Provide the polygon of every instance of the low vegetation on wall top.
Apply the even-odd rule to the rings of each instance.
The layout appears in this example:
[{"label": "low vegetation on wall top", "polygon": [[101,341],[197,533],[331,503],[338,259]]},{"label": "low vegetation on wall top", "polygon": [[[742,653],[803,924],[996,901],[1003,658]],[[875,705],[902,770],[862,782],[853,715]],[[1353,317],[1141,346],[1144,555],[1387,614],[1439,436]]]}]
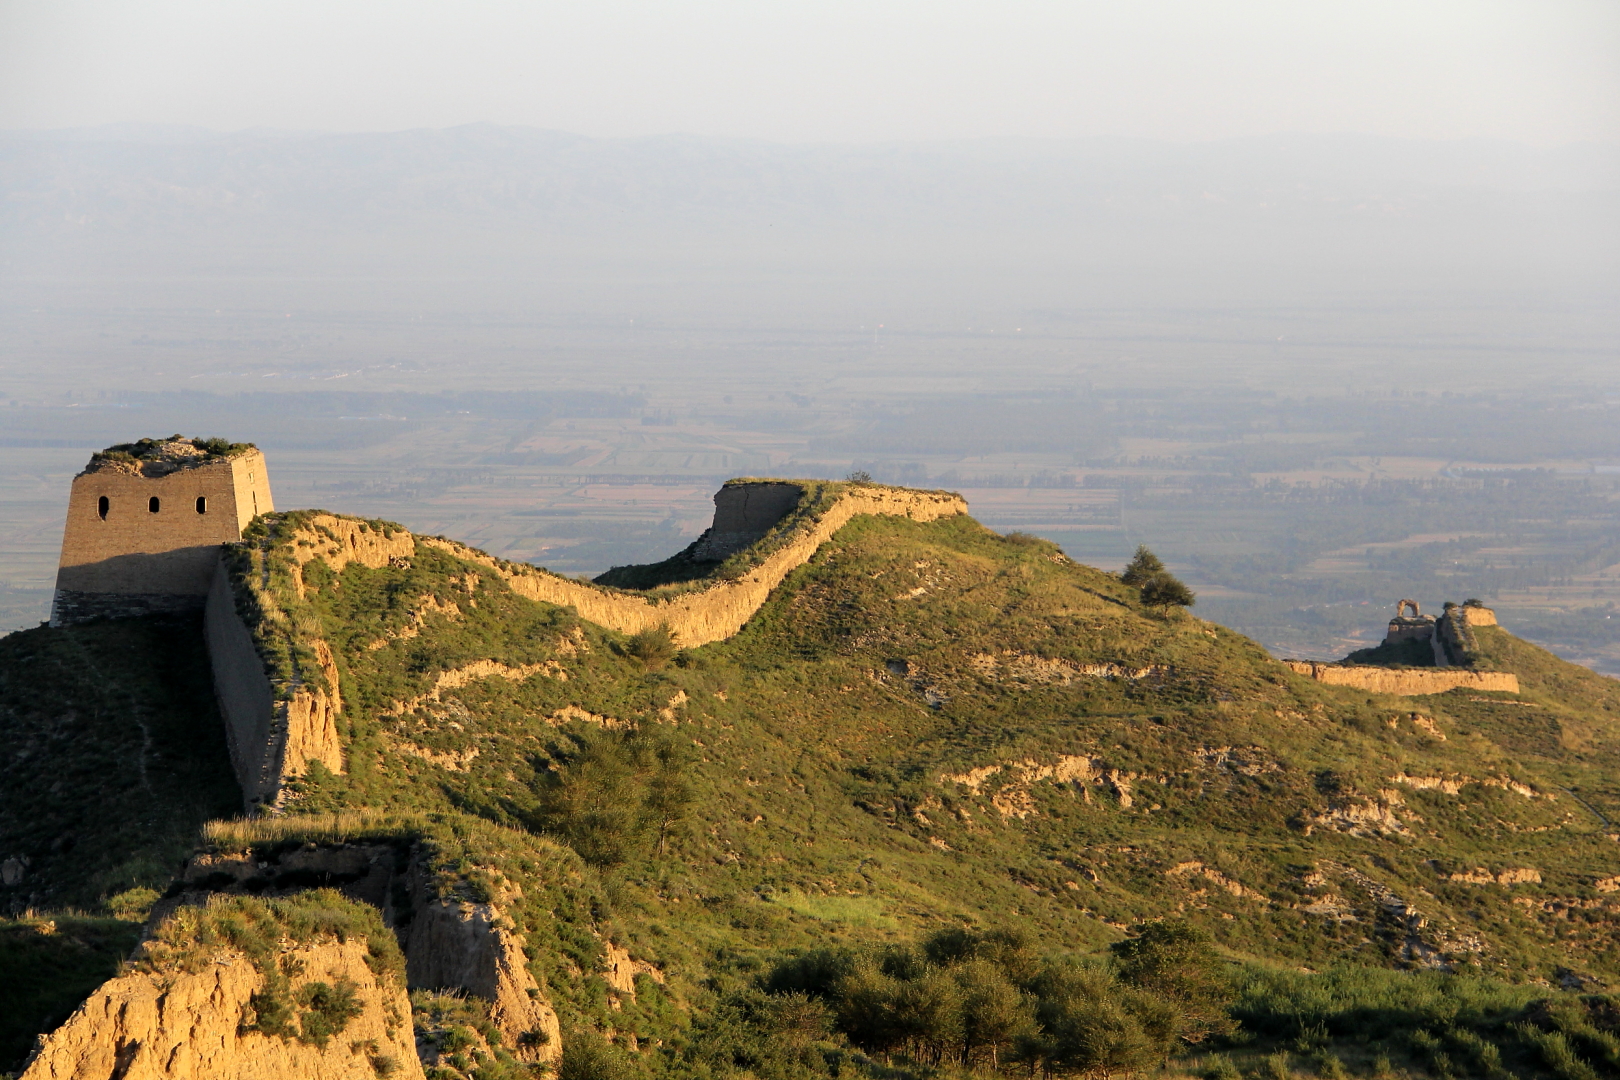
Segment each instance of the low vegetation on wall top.
[{"label": "low vegetation on wall top", "polygon": [[107,465],[160,463],[177,464],[200,464],[215,460],[226,459],[258,448],[252,443],[238,443],[219,438],[187,438],[177,433],[165,439],[143,438],[134,442],[113,445],[92,455],[89,466],[90,472]]}]

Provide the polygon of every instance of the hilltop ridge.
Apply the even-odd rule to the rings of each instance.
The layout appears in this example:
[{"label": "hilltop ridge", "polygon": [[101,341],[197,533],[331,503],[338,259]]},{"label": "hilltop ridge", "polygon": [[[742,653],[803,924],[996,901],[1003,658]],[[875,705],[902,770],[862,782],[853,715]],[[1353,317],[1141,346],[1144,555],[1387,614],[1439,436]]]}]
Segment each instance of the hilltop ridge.
[{"label": "hilltop ridge", "polygon": [[[37,658],[118,632],[118,623],[25,632],[0,643],[0,685],[9,737],[36,747],[31,765],[1,764],[0,837],[20,869],[0,895],[38,907],[137,904],[140,890],[192,905],[234,890],[274,895],[324,882],[382,910],[408,947],[441,911],[554,1016],[562,1051],[605,1037],[643,1071],[695,1070],[693,1030],[720,1021],[726,995],[795,953],[902,943],[944,928],[1018,927],[1042,951],[1084,956],[1104,950],[1143,921],[1174,916],[1206,930],[1234,962],[1463,972],[1590,989],[1620,978],[1620,876],[1611,817],[1620,816],[1620,687],[1486,625],[1472,628],[1479,664],[1520,675],[1519,693],[1458,689],[1414,699],[1325,684],[1296,674],[1253,642],[1180,609],[1150,606],[1117,576],[1074,563],[1050,542],[983,529],[950,494],[800,481],[792,511],[733,552],[687,548],[687,579],[645,572],[643,590],[572,581],[388,523],[305,510],[259,516],[219,568],[206,635],[240,627],[234,655],[258,672],[261,728],[237,721],[222,689],[229,744],[209,759],[277,816],[212,826],[180,877],[158,858],[113,868],[101,848],[59,844],[70,799],[46,793],[75,744],[63,715],[87,715],[91,687],[62,677],[40,697]],[[162,762],[137,742],[98,784],[114,812]],[[497,1035],[495,982],[417,968],[416,991],[455,986]],[[200,657],[206,629],[195,621],[168,632]],[[535,1029],[527,1019],[500,1036],[515,1054]],[[665,649],[646,645],[660,627],[674,632]],[[419,1005],[419,1031],[441,1022]]]}]

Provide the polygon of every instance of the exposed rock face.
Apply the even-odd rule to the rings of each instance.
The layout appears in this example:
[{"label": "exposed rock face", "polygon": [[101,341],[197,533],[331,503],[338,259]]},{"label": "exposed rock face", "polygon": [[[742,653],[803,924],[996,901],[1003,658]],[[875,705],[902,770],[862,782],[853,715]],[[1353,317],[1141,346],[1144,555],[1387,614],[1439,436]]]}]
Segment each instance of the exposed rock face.
[{"label": "exposed rock face", "polygon": [[[322,559],[337,573],[351,562],[372,568],[378,568],[411,559],[415,552],[415,538],[406,530],[395,528],[381,529],[364,520],[322,513],[313,515],[301,522],[292,535],[292,554],[300,570],[316,558]],[[295,581],[300,597],[305,594],[301,575]]]},{"label": "exposed rock face", "polygon": [[423,1078],[412,1035],[409,1001],[403,986],[378,979],[366,964],[367,946],[362,939],[297,948],[290,955],[303,965],[291,982],[294,993],[311,982],[353,983],[361,1009],[324,1048],[292,1039],[239,1030],[251,996],[263,986],[263,975],[240,953],[216,956],[195,974],[136,972],[106,982],[64,1024],[46,1038],[22,1075],[23,1080],[166,1080],[374,1080],[383,1073],[404,1080]]},{"label": "exposed rock face", "polygon": [[311,763],[318,762],[337,775],[344,772],[344,761],[337,728],[337,718],[342,708],[337,667],[331,649],[324,640],[315,639],[314,646],[324,685],[296,691],[283,707],[285,736],[279,769],[280,782],[306,773]]},{"label": "exposed rock face", "polygon": [[1473,671],[1455,668],[1389,668],[1374,666],[1340,665],[1298,660],[1281,661],[1295,672],[1329,685],[1348,686],[1375,692],[1403,696],[1415,696],[1443,693],[1457,688],[1515,693],[1519,692],[1518,676],[1505,672]]},{"label": "exposed rock face", "polygon": [[1468,870],[1449,874],[1446,880],[1471,884],[1483,884],[1510,885],[1527,883],[1538,884],[1543,880],[1538,869],[1532,868],[1511,868],[1495,872],[1482,867],[1478,867]]},{"label": "exposed rock face", "polygon": [[505,1044],[521,1059],[556,1064],[561,1059],[562,1043],[557,1015],[528,970],[522,943],[494,904],[425,899],[417,903],[406,950],[408,983],[414,988],[461,989],[491,1002],[490,1020],[501,1030]]},{"label": "exposed rock face", "polygon": [[603,977],[614,990],[632,997],[636,994],[635,978],[645,974],[658,983],[664,983],[664,975],[656,966],[646,962],[633,960],[628,951],[610,941],[606,941]]}]

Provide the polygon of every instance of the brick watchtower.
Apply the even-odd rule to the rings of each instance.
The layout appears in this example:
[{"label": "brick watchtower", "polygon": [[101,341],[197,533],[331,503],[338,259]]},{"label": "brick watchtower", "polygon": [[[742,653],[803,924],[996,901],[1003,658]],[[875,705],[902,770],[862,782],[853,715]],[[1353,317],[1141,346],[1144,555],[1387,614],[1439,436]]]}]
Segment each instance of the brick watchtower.
[{"label": "brick watchtower", "polygon": [[53,626],[93,619],[201,609],[205,602],[222,543],[240,540],[244,528],[256,515],[274,510],[263,455],[253,445],[174,437],[164,440],[144,439],[99,451],[73,480],[51,620]]}]

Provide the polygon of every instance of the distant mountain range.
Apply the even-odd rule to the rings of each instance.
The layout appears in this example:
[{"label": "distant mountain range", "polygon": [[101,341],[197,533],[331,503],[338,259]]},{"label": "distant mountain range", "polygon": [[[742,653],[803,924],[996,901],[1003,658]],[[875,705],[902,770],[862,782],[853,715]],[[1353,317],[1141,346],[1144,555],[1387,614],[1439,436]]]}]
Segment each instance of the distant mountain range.
[{"label": "distant mountain range", "polygon": [[1421,142],[1372,137],[1293,135],[1187,144],[1106,138],[1060,141],[1015,139],[855,145],[794,145],[677,135],[616,140],[491,125],[383,133],[215,132],[180,127],[115,125],[101,128],[0,134],[0,232],[7,240],[7,275],[105,270],[250,273],[291,265],[387,275],[424,269],[453,274],[565,264],[583,270],[604,260],[657,273],[693,260],[940,273],[1120,267],[1181,273],[1231,266],[1269,274],[1285,267],[1398,276],[1440,268],[1480,280],[1587,276],[1613,266],[1620,239],[1620,145],[1579,145],[1546,150],[1485,141]]}]

